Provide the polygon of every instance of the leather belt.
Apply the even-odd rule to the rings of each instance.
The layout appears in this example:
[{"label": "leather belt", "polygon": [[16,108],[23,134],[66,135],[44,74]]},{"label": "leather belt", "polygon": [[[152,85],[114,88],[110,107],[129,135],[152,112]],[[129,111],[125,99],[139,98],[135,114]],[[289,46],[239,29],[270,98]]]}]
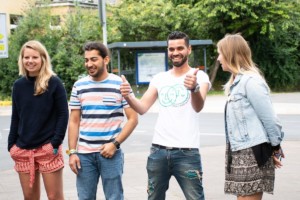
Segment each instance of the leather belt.
[{"label": "leather belt", "polygon": [[152,144],[152,146],[162,149],[171,150],[198,150],[198,148],[185,148],[173,147],[169,147],[156,144]]}]

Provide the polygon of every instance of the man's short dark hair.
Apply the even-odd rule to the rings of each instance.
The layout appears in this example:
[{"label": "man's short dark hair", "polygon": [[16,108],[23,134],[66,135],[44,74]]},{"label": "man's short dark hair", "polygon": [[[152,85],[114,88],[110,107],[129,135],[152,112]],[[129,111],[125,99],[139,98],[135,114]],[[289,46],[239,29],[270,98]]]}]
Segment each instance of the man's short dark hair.
[{"label": "man's short dark hair", "polygon": [[183,32],[178,31],[174,31],[170,33],[168,37],[167,42],[169,45],[169,40],[171,40],[184,39],[187,47],[189,46],[189,38],[187,34]]},{"label": "man's short dark hair", "polygon": [[99,54],[103,59],[107,56],[109,56],[109,51],[107,47],[103,44],[100,42],[88,42],[84,45],[83,49],[84,51],[88,51],[97,50]]}]

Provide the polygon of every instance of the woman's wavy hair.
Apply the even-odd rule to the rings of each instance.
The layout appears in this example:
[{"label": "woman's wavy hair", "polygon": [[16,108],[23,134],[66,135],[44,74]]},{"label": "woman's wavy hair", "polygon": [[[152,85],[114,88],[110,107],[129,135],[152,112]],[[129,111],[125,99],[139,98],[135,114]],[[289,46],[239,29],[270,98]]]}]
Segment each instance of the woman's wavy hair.
[{"label": "woman's wavy hair", "polygon": [[18,62],[19,68],[19,75],[24,76],[28,78],[29,73],[25,68],[23,62],[24,52],[26,48],[32,49],[36,51],[40,54],[42,62],[41,65],[42,65],[38,75],[36,78],[35,84],[34,95],[38,95],[42,94],[47,90],[49,81],[52,76],[57,75],[53,72],[50,57],[44,45],[38,41],[34,40],[33,40],[26,42],[22,47],[20,51]]},{"label": "woman's wavy hair", "polygon": [[231,76],[229,80],[224,86],[225,93],[228,94],[229,92],[230,87],[234,81],[234,77],[238,74],[245,74],[249,73],[256,74],[260,76],[264,79],[262,72],[259,69],[253,61],[252,59],[252,55],[251,50],[247,42],[241,35],[242,34],[236,33],[238,34],[226,34],[224,38],[220,40],[217,44],[218,51],[222,54],[223,58],[231,72]]}]

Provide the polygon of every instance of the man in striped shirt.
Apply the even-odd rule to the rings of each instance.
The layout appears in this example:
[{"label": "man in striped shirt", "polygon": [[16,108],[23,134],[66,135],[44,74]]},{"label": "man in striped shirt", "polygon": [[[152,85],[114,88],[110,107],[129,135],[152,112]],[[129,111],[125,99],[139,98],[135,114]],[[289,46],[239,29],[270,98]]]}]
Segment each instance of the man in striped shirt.
[{"label": "man in striped shirt", "polygon": [[[68,152],[69,156],[69,164],[71,169],[77,176],[77,181],[76,183],[79,199],[87,199],[92,200],[96,199],[97,187],[100,177],[101,177],[105,199],[110,200],[123,200],[122,174],[123,170],[124,157],[120,145],[131,133],[138,123],[137,113],[129,106],[127,102],[122,96],[120,92],[120,86],[122,79],[118,76],[107,72],[107,66],[110,60],[108,50],[102,43],[96,42],[89,42],[84,47],[85,65],[88,75],[74,83],[69,104],[71,111],[68,132],[68,136],[69,148]],[[123,127],[124,116],[124,112],[127,119]]]}]

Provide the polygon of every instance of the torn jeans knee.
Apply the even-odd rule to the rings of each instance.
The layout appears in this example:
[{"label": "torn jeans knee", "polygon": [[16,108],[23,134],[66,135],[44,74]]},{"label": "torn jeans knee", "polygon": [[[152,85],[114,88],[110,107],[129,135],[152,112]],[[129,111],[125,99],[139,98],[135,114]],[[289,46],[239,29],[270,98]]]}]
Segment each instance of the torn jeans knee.
[{"label": "torn jeans knee", "polygon": [[189,170],[185,171],[185,176],[190,179],[196,179],[196,178],[201,180],[202,178],[202,174],[201,176],[202,173],[198,170]]}]

